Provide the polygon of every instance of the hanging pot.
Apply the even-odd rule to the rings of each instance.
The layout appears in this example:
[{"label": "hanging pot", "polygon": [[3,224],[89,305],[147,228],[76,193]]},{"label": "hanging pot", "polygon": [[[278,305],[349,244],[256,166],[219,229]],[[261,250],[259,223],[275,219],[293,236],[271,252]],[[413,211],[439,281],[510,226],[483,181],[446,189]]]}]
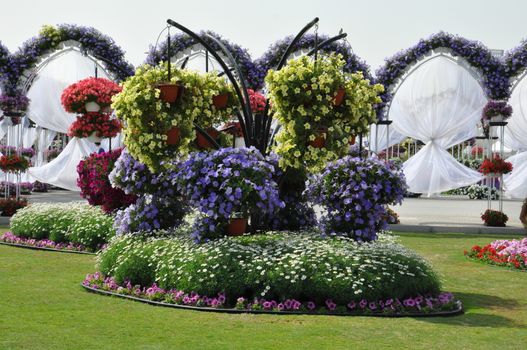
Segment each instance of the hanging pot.
[{"label": "hanging pot", "polygon": [[247,145],[245,145],[245,141],[243,137],[235,137],[234,142],[234,147],[237,148],[243,148]]},{"label": "hanging pot", "polygon": [[97,146],[101,142],[103,138],[99,137],[96,132],[92,132],[87,138],[87,140],[96,144]]},{"label": "hanging pot", "polygon": [[16,116],[12,116],[10,117],[12,126],[14,126],[20,124],[21,118]]},{"label": "hanging pot", "polygon": [[335,106],[340,106],[342,103],[344,99],[345,93],[345,89],[341,87],[341,88],[338,89],[333,101]]},{"label": "hanging pot", "polygon": [[179,83],[159,83],[161,84],[157,84],[154,86],[160,90],[160,99],[165,102],[171,103],[172,104],[177,102],[181,96],[183,91],[183,85]]},{"label": "hanging pot", "polygon": [[246,232],[248,219],[245,217],[241,218],[231,218],[228,225],[227,224],[226,232],[227,236],[240,236],[244,234]]},{"label": "hanging pot", "polygon": [[166,132],[167,138],[167,142],[166,140],[167,145],[177,145],[180,143],[181,131],[179,127],[173,126]]},{"label": "hanging pot", "polygon": [[[207,139],[201,132],[197,132],[197,144],[198,148],[203,149],[209,149],[214,147],[214,145],[210,142]],[[219,132],[214,128],[208,128],[204,131],[213,139],[215,140],[219,137]]]},{"label": "hanging pot", "polygon": [[349,145],[354,145],[356,141],[356,136],[354,135],[352,135],[350,141],[349,140]]},{"label": "hanging pot", "polygon": [[99,112],[101,109],[100,105],[96,102],[92,101],[85,103],[85,108],[86,112]]},{"label": "hanging pot", "polygon": [[217,110],[218,109],[222,109],[226,107],[227,106],[228,98],[229,97],[227,93],[222,93],[222,94],[214,96],[213,97],[213,103]]},{"label": "hanging pot", "polygon": [[501,115],[496,115],[498,116],[494,116],[490,118],[490,122],[502,122],[504,121],[504,117]]},{"label": "hanging pot", "polygon": [[308,144],[310,147],[321,149],[319,148],[324,148],[326,144],[326,137],[327,129],[325,128],[320,128],[322,129],[318,129],[315,135],[315,139],[313,141],[309,141]]}]

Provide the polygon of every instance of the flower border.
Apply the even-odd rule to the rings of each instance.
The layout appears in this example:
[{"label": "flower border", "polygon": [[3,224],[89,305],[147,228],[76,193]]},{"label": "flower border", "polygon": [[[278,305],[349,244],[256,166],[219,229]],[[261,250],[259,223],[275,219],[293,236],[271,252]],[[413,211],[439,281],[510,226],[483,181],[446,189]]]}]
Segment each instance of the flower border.
[{"label": "flower border", "polygon": [[[91,255],[95,255],[98,253],[84,250],[76,250],[63,248],[61,249],[46,247],[37,246],[36,244],[43,240],[35,241],[34,245],[30,244],[18,243],[14,243],[4,240],[3,234],[0,238],[0,245],[10,246],[15,247],[28,249],[48,251],[58,252],[65,253],[84,254]],[[30,239],[25,239],[18,236],[14,236],[27,241],[30,241]],[[55,242],[52,243],[56,244]],[[8,233],[10,232],[5,232]]]},{"label": "flower border", "polygon": [[349,312],[345,313],[339,312],[321,312],[321,308],[311,312],[307,311],[289,311],[261,310],[247,309],[225,308],[217,308],[206,306],[198,306],[179,304],[173,304],[125,294],[122,294],[93,287],[84,281],[79,285],[89,292],[97,294],[127,299],[152,305],[205,312],[212,312],[234,314],[259,314],[282,315],[304,315],[319,316],[323,315],[328,316],[357,316],[380,317],[392,318],[409,317],[447,317],[460,315],[464,313],[462,302],[459,300],[454,300],[455,309],[448,311],[440,311],[425,313],[412,312],[404,313],[395,313],[391,314],[385,313],[367,313]]},{"label": "flower border", "polygon": [[[469,40],[462,37],[444,32],[439,32],[426,39],[422,39],[415,45],[399,52],[385,60],[385,64],[376,71],[377,82],[383,84],[386,89],[385,93],[381,96],[383,100],[382,104],[378,105],[378,116],[382,118],[387,111],[384,110],[387,104],[391,101],[393,97],[390,92],[390,88],[406,73],[406,70],[432,51],[439,48],[446,48],[451,50],[453,56],[458,56],[463,58],[471,65],[477,69],[482,74],[485,91],[488,98],[499,100],[509,99],[510,91],[510,84],[506,69],[500,60],[494,57],[489,49],[478,41]],[[527,51],[523,60],[527,61]]]},{"label": "flower border", "polygon": [[[263,86],[263,76],[265,75],[253,60],[247,50],[225,39],[217,33],[210,31],[202,31],[197,34],[204,39],[210,46],[216,50],[220,50],[220,47],[212,40],[205,36],[210,35],[217,39],[229,50],[233,57],[240,66],[249,87],[257,90]],[[195,39],[184,33],[180,33],[171,36],[170,58],[179,52],[184,50],[196,44]],[[168,61],[167,48],[167,40],[165,40],[155,47],[151,46],[145,63],[156,67],[160,62],[164,62]]]},{"label": "flower border", "polygon": [[[320,50],[327,53],[334,53],[341,54],[345,61],[344,72],[353,73],[358,71],[362,71],[365,78],[370,80],[373,84],[374,80],[370,72],[370,69],[366,62],[352,52],[351,48],[347,45],[339,41],[329,44]],[[259,88],[263,87],[265,77],[268,71],[276,66],[289,45],[293,39],[293,36],[288,36],[277,41],[269,47],[267,51],[259,58],[255,62],[260,68],[260,74],[257,86]],[[315,34],[306,34],[297,42],[296,49],[310,49],[314,47],[315,39]],[[318,35],[318,42],[320,43],[330,37],[327,35]]]},{"label": "flower border", "polygon": [[125,60],[123,50],[115,44],[114,40],[108,36],[103,34],[96,29],[92,27],[81,26],[72,24],[61,24],[57,26],[44,26],[38,35],[26,41],[19,50],[11,55],[5,74],[7,79],[6,84],[9,89],[16,89],[25,70],[33,68],[42,56],[50,52],[58,49],[63,42],[70,40],[77,41],[82,49],[100,57],[107,62],[103,62],[107,69],[119,80],[123,80],[127,77],[134,74],[134,67]]}]

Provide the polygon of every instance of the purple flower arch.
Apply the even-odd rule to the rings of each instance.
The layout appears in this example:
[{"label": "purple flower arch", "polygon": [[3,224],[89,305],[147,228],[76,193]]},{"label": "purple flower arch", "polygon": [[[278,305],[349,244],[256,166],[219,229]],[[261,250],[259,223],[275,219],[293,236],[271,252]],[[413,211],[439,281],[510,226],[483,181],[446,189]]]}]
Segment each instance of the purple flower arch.
[{"label": "purple flower arch", "polygon": [[393,96],[390,93],[390,89],[396,82],[400,78],[405,74],[406,70],[432,51],[439,48],[446,48],[450,50],[452,55],[461,57],[480,72],[483,78],[483,84],[485,92],[488,98],[493,99],[508,99],[510,92],[510,83],[504,66],[499,59],[495,58],[487,47],[477,41],[473,41],[444,32],[440,32],[431,36],[427,39],[422,39],[414,46],[410,48],[399,52],[390,58],[386,59],[385,64],[376,71],[377,82],[384,85],[386,89],[382,96],[383,103],[378,106],[378,113],[379,119],[382,119],[385,107],[391,100]]},{"label": "purple flower arch", "polygon": [[524,73],[527,68],[527,39],[523,39],[520,44],[520,45],[506,52],[502,59],[506,75],[509,79],[513,79]]},{"label": "purple flower arch", "polygon": [[[205,34],[211,35],[220,41],[229,51],[238,64],[247,82],[249,88],[258,89],[261,75],[259,67],[253,61],[247,50],[238,45],[234,44],[223,38],[218,34],[211,31],[203,31],[198,33],[214,50],[219,50],[219,46],[214,41],[207,38]],[[169,57],[173,57],[178,53],[196,44],[195,40],[185,33],[179,33],[171,36],[171,40],[170,55],[167,54],[167,46],[168,44],[166,39],[156,47],[151,46],[146,61],[147,64],[154,66],[158,64],[162,61],[167,61]]]},{"label": "purple flower arch", "polygon": [[122,80],[129,76],[134,74],[134,67],[125,60],[123,50],[115,44],[114,40],[91,27],[80,26],[71,24],[63,24],[56,26],[44,26],[40,34],[26,41],[19,50],[12,55],[6,71],[7,81],[7,85],[9,89],[14,90],[19,86],[21,77],[25,70],[34,67],[42,56],[48,53],[58,49],[60,44],[66,41],[71,40],[78,42],[82,50],[85,50],[97,59],[101,60],[106,67],[118,80]]},{"label": "purple flower arch", "polygon": [[[261,88],[264,84],[264,79],[269,69],[275,68],[290,43],[293,39],[293,36],[288,36],[272,44],[266,52],[255,62],[260,68],[260,74],[258,78],[258,87]],[[369,67],[366,63],[353,53],[349,46],[340,41],[336,41],[322,48],[321,51],[326,52],[334,52],[342,55],[346,63],[344,69],[347,72],[351,72],[362,71],[365,78],[370,79],[373,83],[373,78],[370,73]],[[312,49],[315,44],[315,34],[305,34],[300,40],[295,48],[296,50],[307,49]],[[327,35],[318,35],[318,42],[320,43],[330,37]]]},{"label": "purple flower arch", "polygon": [[10,58],[10,54],[8,49],[0,42],[0,87],[4,85],[5,81],[4,74],[8,66]]}]

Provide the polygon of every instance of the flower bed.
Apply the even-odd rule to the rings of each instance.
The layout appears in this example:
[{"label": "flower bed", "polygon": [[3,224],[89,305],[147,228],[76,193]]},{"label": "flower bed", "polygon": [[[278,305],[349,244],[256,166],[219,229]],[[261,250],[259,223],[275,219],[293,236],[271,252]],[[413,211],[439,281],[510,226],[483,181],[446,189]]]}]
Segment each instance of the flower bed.
[{"label": "flower bed", "polygon": [[57,243],[48,239],[43,239],[39,240],[30,238],[17,236],[10,232],[6,232],[0,236],[0,242],[6,243],[12,245],[21,246],[39,249],[66,251],[79,252],[90,252],[86,247],[81,244],[71,243],[73,242],[63,243]]},{"label": "flower bed", "polygon": [[[394,241],[391,236],[381,235],[378,241],[371,243],[359,243],[347,238],[321,238],[319,232],[290,233],[285,232],[223,239],[197,244],[189,238],[191,228],[186,226],[174,232],[158,232],[157,238],[134,235],[126,235],[115,239],[98,257],[98,266],[101,273],[87,278],[84,284],[97,288],[148,299],[189,305],[256,310],[293,310],[332,312],[339,313],[356,312],[360,314],[377,313],[399,314],[410,311],[425,313],[440,310],[454,310],[453,298],[449,295],[441,294],[439,278],[425,260]],[[175,235],[175,237],[158,237],[167,234]],[[135,285],[152,287],[140,288]]]},{"label": "flower bed", "polygon": [[13,235],[23,238],[28,239],[52,241],[56,244],[62,243],[67,245],[70,243],[84,246],[86,250],[95,251],[108,242],[115,232],[112,227],[113,221],[112,217],[104,214],[100,209],[81,202],[75,202],[73,203],[36,203],[18,211],[11,219],[10,225],[10,229]]},{"label": "flower bed", "polygon": [[468,258],[494,265],[509,267],[514,269],[527,271],[527,237],[520,240],[497,240],[482,247],[477,245],[472,247],[470,251],[465,251],[464,253]]}]

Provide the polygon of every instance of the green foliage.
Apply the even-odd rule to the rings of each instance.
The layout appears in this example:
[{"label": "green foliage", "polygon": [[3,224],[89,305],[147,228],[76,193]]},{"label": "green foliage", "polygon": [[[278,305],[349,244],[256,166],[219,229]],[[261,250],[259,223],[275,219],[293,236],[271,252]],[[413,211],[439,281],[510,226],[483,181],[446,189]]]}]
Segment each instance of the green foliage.
[{"label": "green foliage", "polygon": [[390,236],[382,235],[378,242],[359,244],[347,238],[320,238],[318,232],[297,234],[277,233],[221,239],[198,245],[186,237],[156,238],[140,239],[136,236],[117,237],[98,257],[100,271],[116,278],[119,284],[129,279],[133,284],[149,285],[154,282],[164,289],[174,288],[206,295],[214,295],[223,291],[232,303],[237,297],[280,299],[292,298],[320,303],[330,298],[339,303],[347,303],[352,300],[359,301],[364,298],[371,300],[392,298],[439,292],[440,284],[438,277],[425,260],[394,241]]},{"label": "green foliage", "polygon": [[112,217],[104,214],[100,208],[92,206],[82,202],[74,203],[37,203],[20,210],[12,217],[10,228],[14,235],[37,239],[49,239],[55,242],[71,242],[81,244],[92,249],[96,249],[99,246],[107,242],[115,234]]}]

